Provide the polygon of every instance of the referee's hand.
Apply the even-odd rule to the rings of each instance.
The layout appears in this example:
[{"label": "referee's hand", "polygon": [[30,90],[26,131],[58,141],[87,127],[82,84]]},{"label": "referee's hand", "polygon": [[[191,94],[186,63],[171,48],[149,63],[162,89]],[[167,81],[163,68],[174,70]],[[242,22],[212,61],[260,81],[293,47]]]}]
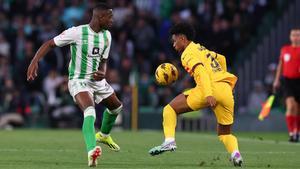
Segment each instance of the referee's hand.
[{"label": "referee's hand", "polygon": [[273,83],[273,93],[277,93],[275,92],[279,89],[280,85],[281,85],[279,80],[275,80]]}]

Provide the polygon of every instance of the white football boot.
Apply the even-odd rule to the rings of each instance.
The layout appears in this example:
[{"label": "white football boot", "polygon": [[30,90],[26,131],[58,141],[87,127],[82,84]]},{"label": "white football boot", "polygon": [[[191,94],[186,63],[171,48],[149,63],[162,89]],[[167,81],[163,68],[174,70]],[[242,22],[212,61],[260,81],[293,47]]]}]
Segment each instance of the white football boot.
[{"label": "white football boot", "polygon": [[96,167],[97,165],[97,158],[99,158],[101,156],[102,152],[102,150],[100,146],[96,146],[94,149],[89,151],[88,154],[88,166],[91,167]]},{"label": "white football boot", "polygon": [[230,161],[232,161],[234,165],[235,166],[242,167],[243,160],[241,155],[239,151],[234,151],[231,155]]}]

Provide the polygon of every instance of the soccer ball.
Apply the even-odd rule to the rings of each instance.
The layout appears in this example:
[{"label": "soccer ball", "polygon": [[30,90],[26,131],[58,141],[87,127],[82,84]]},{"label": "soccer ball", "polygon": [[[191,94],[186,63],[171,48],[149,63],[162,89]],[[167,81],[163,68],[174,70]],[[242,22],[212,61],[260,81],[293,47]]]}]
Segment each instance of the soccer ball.
[{"label": "soccer ball", "polygon": [[173,64],[169,63],[164,63],[160,65],[159,65],[156,70],[155,74],[156,82],[160,85],[167,85],[171,84],[177,80],[178,76],[178,71],[176,67]]}]

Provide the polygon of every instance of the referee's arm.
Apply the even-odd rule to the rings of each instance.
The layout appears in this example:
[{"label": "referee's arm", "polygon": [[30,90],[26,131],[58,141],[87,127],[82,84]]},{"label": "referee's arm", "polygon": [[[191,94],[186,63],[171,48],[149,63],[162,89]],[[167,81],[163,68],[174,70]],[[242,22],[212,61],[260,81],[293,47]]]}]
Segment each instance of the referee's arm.
[{"label": "referee's arm", "polygon": [[273,93],[277,92],[276,91],[280,86],[280,78],[282,70],[282,60],[280,59],[278,64],[276,73],[275,78],[273,84]]}]

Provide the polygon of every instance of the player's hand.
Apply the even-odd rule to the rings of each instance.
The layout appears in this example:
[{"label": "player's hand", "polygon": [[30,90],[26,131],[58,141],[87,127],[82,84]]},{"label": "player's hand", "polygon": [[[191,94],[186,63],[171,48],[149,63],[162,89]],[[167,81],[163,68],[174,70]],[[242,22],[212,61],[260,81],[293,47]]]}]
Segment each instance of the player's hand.
[{"label": "player's hand", "polygon": [[31,81],[35,79],[37,76],[38,66],[38,62],[31,62],[28,68],[27,73],[27,81]]},{"label": "player's hand", "polygon": [[93,75],[94,80],[99,81],[100,81],[105,78],[105,72],[101,71],[96,71],[98,72],[94,72]]},{"label": "player's hand", "polygon": [[217,105],[217,101],[216,101],[215,97],[211,96],[207,96],[206,99],[208,106],[213,107],[215,107]]},{"label": "player's hand", "polygon": [[275,92],[279,89],[280,85],[281,85],[279,80],[275,80],[273,84],[273,93],[277,93]]}]

